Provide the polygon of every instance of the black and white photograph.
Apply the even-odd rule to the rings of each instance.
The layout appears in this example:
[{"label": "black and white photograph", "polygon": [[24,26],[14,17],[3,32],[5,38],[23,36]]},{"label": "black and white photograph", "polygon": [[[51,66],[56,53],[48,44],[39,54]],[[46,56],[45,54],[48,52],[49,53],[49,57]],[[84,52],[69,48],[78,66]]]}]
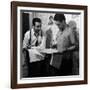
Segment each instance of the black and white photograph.
[{"label": "black and white photograph", "polygon": [[[85,61],[87,52],[87,37],[86,39],[87,33],[87,29],[86,27],[87,23],[86,10],[86,6],[73,6],[72,4],[72,8],[68,5],[61,5],[61,6],[57,4],[44,4],[24,3],[15,3],[15,1],[12,5],[13,9],[12,14],[13,19],[12,23],[13,31],[13,35],[14,41],[13,45],[15,51],[13,55],[16,56],[16,61],[13,57],[13,72],[15,75],[12,74],[12,78],[14,79],[15,76],[16,80],[16,84],[22,86],[17,86],[18,87],[29,87],[40,86],[52,86],[55,84],[56,86],[59,85],[77,84],[83,84],[87,82],[87,73],[84,71],[88,72],[86,67],[87,61]],[[15,41],[15,36],[17,38]],[[15,26],[14,23],[14,19],[15,21]],[[12,86],[12,87],[16,87],[16,86]],[[14,80],[14,84],[15,85],[15,84]],[[25,86],[22,85],[27,85]]]},{"label": "black and white photograph", "polygon": [[80,13],[70,13],[60,12],[52,13],[48,12],[25,11],[21,11],[21,18],[22,38],[22,57],[21,62],[22,76],[20,77],[30,77],[30,78],[35,77],[39,77],[58,76],[62,76],[75,75],[79,75],[79,30],[81,29],[80,26]]}]

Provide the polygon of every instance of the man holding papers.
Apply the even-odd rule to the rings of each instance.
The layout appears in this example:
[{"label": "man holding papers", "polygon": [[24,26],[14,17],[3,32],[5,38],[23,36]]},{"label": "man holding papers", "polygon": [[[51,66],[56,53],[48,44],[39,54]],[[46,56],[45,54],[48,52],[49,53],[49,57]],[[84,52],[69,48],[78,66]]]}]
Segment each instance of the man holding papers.
[{"label": "man holding papers", "polygon": [[43,69],[42,67],[44,62],[43,63],[44,58],[44,54],[40,53],[39,50],[40,49],[45,48],[45,37],[43,35],[41,28],[42,23],[40,18],[34,18],[32,21],[32,25],[33,25],[32,29],[27,31],[25,34],[23,42],[23,50],[27,50],[29,54],[29,63],[28,61],[29,65],[29,72],[28,76],[31,77],[37,77],[42,75],[42,70],[43,72],[42,68]]},{"label": "man holding papers", "polygon": [[[72,73],[72,69],[73,65],[72,67],[73,59],[72,61],[73,57],[72,52],[70,51],[75,50],[76,47],[77,49],[77,45],[75,41],[75,37],[73,36],[75,36],[71,27],[70,27],[66,24],[66,20],[65,15],[61,13],[57,13],[56,15],[55,13],[54,20],[55,24],[58,28],[59,29],[55,29],[57,33],[55,35],[54,33],[55,37],[55,42],[54,44],[52,39],[51,41],[53,42],[51,44],[52,48],[56,48],[58,51],[58,55],[57,53],[53,53],[51,57],[50,65],[50,69],[51,75],[56,75],[54,76],[61,75],[71,75]],[[53,35],[52,33],[51,37],[53,37]],[[48,44],[46,41],[46,45]],[[53,33],[53,28],[52,31]],[[48,42],[50,42],[49,40]]]}]

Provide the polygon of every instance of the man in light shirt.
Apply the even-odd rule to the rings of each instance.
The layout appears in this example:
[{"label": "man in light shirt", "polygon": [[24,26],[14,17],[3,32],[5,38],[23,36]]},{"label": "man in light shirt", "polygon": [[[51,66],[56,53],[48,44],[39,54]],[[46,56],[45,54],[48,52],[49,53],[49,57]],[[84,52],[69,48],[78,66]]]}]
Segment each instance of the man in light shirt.
[{"label": "man in light shirt", "polygon": [[29,64],[28,67],[29,65],[29,75],[28,76],[32,77],[36,77],[41,76],[43,69],[42,71],[43,67],[42,68],[44,61],[43,63],[44,59],[44,55],[43,54],[39,52],[39,50],[45,48],[45,37],[43,35],[41,28],[42,23],[40,18],[34,18],[32,21],[32,25],[33,25],[31,30],[28,30],[25,34],[23,42],[23,50],[27,50],[29,54],[29,62],[28,60]]},{"label": "man in light shirt", "polygon": [[72,56],[72,52],[71,51],[75,50],[76,46],[77,48],[74,35],[71,28],[66,24],[66,19],[64,14],[61,14],[57,13],[57,15],[56,13],[54,17],[55,23],[58,27],[59,28],[59,32],[57,34],[57,38],[56,36],[57,43],[53,46],[56,46],[58,51],[63,54],[55,54],[53,55],[53,59],[51,60],[50,65],[54,67],[55,68],[52,68],[51,72],[54,72],[53,75],[71,75],[72,73],[72,62],[73,62],[72,58],[73,60]]}]

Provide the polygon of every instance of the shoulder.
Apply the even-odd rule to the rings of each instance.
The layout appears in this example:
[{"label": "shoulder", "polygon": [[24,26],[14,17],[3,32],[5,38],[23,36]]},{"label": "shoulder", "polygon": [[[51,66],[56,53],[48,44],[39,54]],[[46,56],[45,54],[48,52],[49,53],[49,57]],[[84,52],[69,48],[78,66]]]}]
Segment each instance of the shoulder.
[{"label": "shoulder", "polygon": [[29,30],[24,34],[29,34],[30,32],[30,30]]},{"label": "shoulder", "polygon": [[24,35],[25,38],[29,38],[30,36],[30,30],[28,30]]},{"label": "shoulder", "polygon": [[25,34],[25,35],[29,35],[30,34],[30,30],[28,30]]}]

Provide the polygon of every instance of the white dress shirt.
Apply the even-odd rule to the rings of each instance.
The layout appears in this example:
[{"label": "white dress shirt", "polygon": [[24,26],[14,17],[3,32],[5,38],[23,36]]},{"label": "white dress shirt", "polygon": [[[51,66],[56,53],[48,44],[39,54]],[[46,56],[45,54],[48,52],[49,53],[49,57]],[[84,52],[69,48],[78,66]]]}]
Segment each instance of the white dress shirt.
[{"label": "white dress shirt", "polygon": [[[36,38],[34,30],[32,28],[30,33],[30,30],[26,32],[24,37],[23,44],[23,48],[25,48],[32,47],[28,49],[29,52],[30,62],[34,62],[43,60],[44,59],[44,55],[39,52],[39,49],[44,48],[45,48],[45,37],[41,35],[41,31],[40,31],[38,36]],[[35,44],[38,39],[38,46],[35,46]]]}]

